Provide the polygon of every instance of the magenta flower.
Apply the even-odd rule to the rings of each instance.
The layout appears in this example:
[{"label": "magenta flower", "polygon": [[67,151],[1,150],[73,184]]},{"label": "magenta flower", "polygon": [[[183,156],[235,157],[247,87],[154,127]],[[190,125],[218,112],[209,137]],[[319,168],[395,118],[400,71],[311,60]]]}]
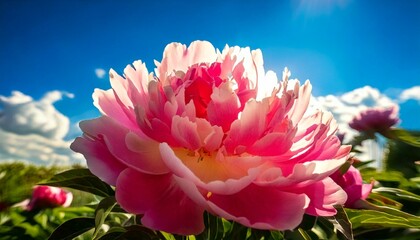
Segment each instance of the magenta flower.
[{"label": "magenta flower", "polygon": [[358,169],[352,166],[350,166],[346,173],[342,174],[339,170],[330,176],[336,183],[342,187],[347,194],[348,197],[345,206],[351,208],[357,208],[356,202],[359,200],[365,200],[371,192],[372,188],[372,184],[364,184],[360,173]]},{"label": "magenta flower", "polygon": [[73,197],[72,193],[57,187],[45,186],[36,186],[33,191],[32,196],[27,206],[27,210],[34,210],[38,209],[53,208],[62,206],[63,207],[67,207],[71,204]]},{"label": "magenta flower", "polygon": [[350,127],[360,132],[365,132],[369,134],[372,134],[376,132],[380,133],[384,133],[394,125],[399,122],[398,111],[398,106],[391,106],[393,107],[386,108],[382,107],[370,108],[362,112],[355,116],[349,124]]},{"label": "magenta flower", "polygon": [[302,220],[304,213],[316,216],[330,216],[337,213],[333,206],[346,202],[346,194],[329,176],[339,168],[348,158],[350,146],[342,146],[335,134],[338,126],[329,112],[306,113],[311,95],[311,84],[307,81],[303,86],[296,80],[288,80],[289,72],[285,70],[283,80],[280,84],[274,72],[264,72],[261,50],[226,46],[221,53],[206,41],[195,41],[188,47],[177,43],[169,44],[164,50],[162,62],[156,62],[155,75],[148,72],[144,63],[137,61],[125,68],[123,78],[111,69],[110,76],[112,90],[94,90],[94,104],[104,116],[79,123],[84,135],[76,139],[71,147],[75,151],[84,154],[91,171],[104,181],[116,187],[116,198],[121,207],[134,214],[142,214],[142,224],[150,228],[184,235],[201,233],[204,228],[203,211],[255,228],[284,230],[295,228]]}]

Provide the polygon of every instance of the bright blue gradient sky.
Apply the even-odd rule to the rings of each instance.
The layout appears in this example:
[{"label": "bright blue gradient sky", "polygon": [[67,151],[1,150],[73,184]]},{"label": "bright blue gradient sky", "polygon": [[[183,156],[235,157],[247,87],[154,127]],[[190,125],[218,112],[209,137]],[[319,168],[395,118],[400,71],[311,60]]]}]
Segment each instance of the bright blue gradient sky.
[{"label": "bright blue gradient sky", "polygon": [[[387,0],[353,1],[314,0],[286,1],[118,1],[105,0],[78,1],[37,1],[0,1],[0,95],[7,96],[14,90],[18,90],[37,99],[50,90],[60,90],[73,93],[76,97],[56,102],[55,107],[74,122],[83,118],[98,115],[92,104],[91,95],[94,88],[109,89],[107,77],[101,79],[96,76],[94,70],[99,67],[108,71],[111,67],[121,74],[126,65],[138,59],[145,61],[150,72],[153,68],[153,59],[160,61],[165,44],[176,41],[188,44],[195,39],[208,40],[220,49],[226,44],[260,48],[263,52],[266,70],[274,70],[280,77],[282,69],[286,66],[291,70],[292,76],[303,80],[310,79],[314,87],[313,95],[341,94],[368,84],[395,99],[403,90],[420,84],[420,1],[391,1]],[[402,126],[413,129],[420,129],[418,122],[420,106],[417,101],[411,100],[401,105]]]}]

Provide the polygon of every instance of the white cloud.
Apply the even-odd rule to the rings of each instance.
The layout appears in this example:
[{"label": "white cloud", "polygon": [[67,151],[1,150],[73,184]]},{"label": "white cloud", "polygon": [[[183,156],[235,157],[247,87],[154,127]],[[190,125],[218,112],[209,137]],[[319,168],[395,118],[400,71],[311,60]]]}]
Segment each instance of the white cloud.
[{"label": "white cloud", "polygon": [[57,139],[62,139],[67,133],[69,129],[69,119],[54,108],[53,103],[61,99],[65,93],[54,91],[46,93],[43,98],[38,101],[33,100],[31,97],[17,91],[13,91],[11,97],[0,96],[0,105],[4,106],[0,113],[0,128],[7,131],[23,135],[30,134],[37,134],[48,138]]},{"label": "white cloud", "polygon": [[43,137],[43,136],[35,134],[23,135],[17,134],[0,129],[0,162],[13,162],[17,161],[36,164],[39,165],[69,165],[77,163],[79,164],[83,164],[84,160],[82,156],[73,152],[69,147],[71,142]]},{"label": "white cloud", "polygon": [[402,102],[404,102],[411,99],[416,100],[420,103],[420,86],[416,86],[412,87],[403,91],[402,92],[399,97],[399,100]]},{"label": "white cloud", "polygon": [[36,101],[31,97],[15,90],[10,97],[0,96],[0,161],[21,161],[47,165],[56,164],[62,164],[83,163],[82,159],[80,155],[72,152],[69,148],[70,142],[63,140],[69,130],[70,122],[68,118],[56,110],[53,104],[64,96],[73,97],[73,95],[69,93],[57,91],[52,91],[45,94],[40,100]]},{"label": "white cloud", "polygon": [[100,68],[96,68],[95,70],[95,74],[98,78],[102,78],[101,79],[105,77],[106,73],[106,71],[104,69]]}]

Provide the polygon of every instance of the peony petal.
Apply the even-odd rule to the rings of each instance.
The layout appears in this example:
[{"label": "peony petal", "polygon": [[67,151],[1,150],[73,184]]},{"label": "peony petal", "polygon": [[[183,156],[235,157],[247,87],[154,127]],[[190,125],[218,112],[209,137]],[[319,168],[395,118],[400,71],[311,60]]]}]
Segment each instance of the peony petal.
[{"label": "peony petal", "polygon": [[255,100],[251,100],[246,103],[244,110],[241,115],[240,119],[234,121],[229,132],[227,137],[224,143],[228,152],[234,154],[240,154],[244,152],[247,147],[255,143],[261,136],[265,130],[265,117],[267,112],[268,106],[267,102],[256,102]]},{"label": "peony petal", "polygon": [[171,134],[179,144],[181,146],[188,149],[193,151],[199,149],[202,145],[198,134],[197,125],[196,123],[192,122],[186,117],[174,116],[172,120],[171,133]]},{"label": "peony petal", "polygon": [[[134,61],[133,64],[134,68],[129,65],[124,69],[124,73],[126,78],[130,83],[131,81],[131,86],[135,88],[131,90],[135,90],[142,96],[143,96],[147,95],[148,91],[148,86],[149,78],[148,71],[144,62],[143,64],[142,61],[138,60],[139,61]],[[135,103],[140,104],[144,106],[147,102],[136,103],[138,102]]]},{"label": "peony petal", "polygon": [[215,152],[220,148],[224,135],[223,129],[221,127],[212,125],[206,120],[201,118],[197,118],[196,121],[198,134],[203,145],[203,146],[207,152]]},{"label": "peony petal", "polygon": [[135,116],[128,116],[126,111],[124,110],[125,106],[122,105],[117,99],[113,90],[111,89],[106,91],[95,89],[94,94],[93,92],[94,105],[100,110],[102,114],[110,117],[114,119],[123,125],[131,129],[135,129],[136,127],[135,120]]},{"label": "peony petal", "polygon": [[207,107],[207,117],[209,121],[212,125],[217,125],[222,127],[225,132],[229,130],[232,122],[237,119],[240,110],[241,104],[239,100],[237,95],[233,92],[228,83],[222,83],[218,88],[214,88],[211,96],[211,100]]},{"label": "peony petal", "polygon": [[[194,41],[187,47],[179,43],[172,43],[166,46],[163,54],[163,58],[161,63],[157,65],[156,73],[159,78],[164,79],[168,73],[172,73],[174,71],[181,71],[186,72],[189,66],[199,63],[211,63],[215,61],[217,57],[215,49],[211,43],[206,41]],[[165,83],[166,86],[169,83]]]},{"label": "peony petal", "polygon": [[[146,172],[152,172],[158,174],[166,173],[168,170],[166,166],[163,162],[160,155],[159,148],[159,143],[148,139],[144,139],[140,137],[136,134],[132,132],[127,133],[125,141],[128,149],[138,154],[135,156],[129,156],[137,160],[135,163],[139,168]],[[126,158],[129,159],[129,157]]]},{"label": "peony petal", "polygon": [[103,141],[93,139],[86,136],[87,137],[77,137],[70,147],[73,151],[77,152],[82,153],[87,161],[87,164],[91,172],[102,180],[111,185],[115,186],[117,181],[118,176],[127,166],[125,165],[111,154],[106,145]]},{"label": "peony petal", "polygon": [[208,198],[208,203],[212,211],[219,216],[227,219],[236,221],[248,227],[263,229],[284,230],[293,229],[301,223],[306,208],[307,208],[309,200],[304,194],[299,194],[283,192],[275,188],[265,187],[260,187],[255,185],[251,185],[241,191],[233,195],[211,194]]},{"label": "peony petal", "polygon": [[157,200],[161,198],[164,193],[170,185],[171,181],[171,174],[157,175],[152,175],[139,172],[133,169],[127,168],[118,176],[116,191],[116,198],[119,204],[127,211],[137,214],[143,214],[147,211],[156,206]]},{"label": "peony petal", "polygon": [[321,181],[315,182],[314,184],[306,186],[302,188],[292,188],[293,192],[298,193],[304,193],[310,198],[310,202],[308,208],[306,209],[306,213],[315,216],[332,216],[336,214],[336,209],[333,207],[336,205],[344,205],[347,199],[347,195],[345,191],[330,178],[328,177]]},{"label": "peony petal", "polygon": [[93,120],[80,122],[81,129],[90,136],[101,136],[110,153],[121,162],[140,171],[157,174],[167,173],[168,170],[161,160],[157,143],[153,140],[141,134],[141,132],[137,133],[133,132],[117,123],[113,120],[104,116]]},{"label": "peony petal", "polygon": [[184,235],[197,234],[203,231],[204,227],[203,220],[203,208],[193,202],[176,186],[171,174],[159,175],[151,175],[138,172],[132,169],[126,169],[118,179],[116,191],[116,198],[121,207],[127,211],[137,214],[145,214],[142,218],[142,224],[148,228]]},{"label": "peony petal", "polygon": [[273,133],[269,133],[258,140],[249,148],[248,148],[247,152],[251,154],[263,156],[277,156],[282,154],[288,151],[292,145],[293,136],[290,136],[285,133],[279,133],[275,132]]},{"label": "peony petal", "polygon": [[344,158],[340,160],[333,159],[331,160],[314,161],[302,163],[294,165],[285,163],[284,164],[280,164],[276,167],[269,168],[263,172],[261,174],[254,183],[260,186],[298,186],[302,187],[324,179],[329,176],[336,171],[345,163],[346,159]]},{"label": "peony petal", "polygon": [[308,80],[307,80],[304,85],[299,88],[299,95],[295,102],[294,106],[293,107],[290,111],[290,115],[289,115],[292,122],[293,123],[297,125],[304,115],[308,108],[311,96],[312,86]]}]

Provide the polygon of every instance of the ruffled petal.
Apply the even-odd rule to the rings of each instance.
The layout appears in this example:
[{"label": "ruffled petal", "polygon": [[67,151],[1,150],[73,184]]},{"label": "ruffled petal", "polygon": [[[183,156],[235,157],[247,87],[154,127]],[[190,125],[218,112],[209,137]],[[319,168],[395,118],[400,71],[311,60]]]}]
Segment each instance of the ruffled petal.
[{"label": "ruffled petal", "polygon": [[238,115],[240,110],[241,104],[236,93],[231,90],[228,83],[225,83],[218,87],[219,88],[214,88],[211,96],[211,100],[207,107],[207,117],[209,121],[213,125],[217,125],[222,127],[226,133],[230,128],[231,123],[238,118]]},{"label": "ruffled petal", "polygon": [[189,66],[199,63],[210,63],[215,62],[217,58],[216,51],[212,44],[206,41],[194,41],[188,46],[178,43],[172,43],[166,46],[165,50],[164,50],[162,62],[156,64],[157,66],[156,73],[158,77],[162,79],[166,77],[166,74],[170,74],[176,71],[181,71],[186,72]]},{"label": "ruffled petal", "polygon": [[314,184],[306,186],[302,188],[292,188],[293,192],[300,193],[304,193],[310,198],[310,202],[308,208],[306,209],[306,213],[315,216],[331,216],[335,215],[337,211],[334,207],[336,205],[344,205],[347,199],[347,195],[345,191],[330,178],[329,177],[321,181],[315,182]]},{"label": "ruffled petal", "polygon": [[85,136],[85,137],[77,137],[70,147],[74,151],[83,154],[87,162],[88,167],[91,172],[105,182],[111,185],[115,186],[117,181],[118,176],[127,166],[120,161],[111,154],[106,145],[106,144],[99,140]]},{"label": "ruffled petal", "polygon": [[297,164],[293,166],[293,165],[284,164],[284,166],[280,167],[275,167],[269,168],[260,174],[260,176],[256,179],[255,184],[262,186],[304,186],[309,185],[317,181],[324,179],[329,176],[342,166],[347,159],[335,160],[337,159],[332,159],[333,160],[314,161]]},{"label": "ruffled petal", "polygon": [[211,194],[208,198],[208,203],[212,211],[216,214],[227,219],[236,221],[246,226],[261,229],[286,230],[293,229],[300,224],[309,202],[309,200],[305,194],[299,194],[283,192],[275,188],[265,187],[259,187],[255,185],[251,185],[237,193],[232,195]]},{"label": "ruffled petal", "polygon": [[265,119],[268,107],[268,104],[265,102],[256,102],[255,100],[251,100],[247,102],[243,111],[241,114],[240,119],[235,120],[232,124],[231,128],[225,141],[224,142],[226,148],[229,153],[238,154],[245,152],[247,147],[255,143],[261,136],[265,130]]},{"label": "ruffled petal", "polygon": [[143,225],[149,228],[183,235],[198,234],[204,230],[203,215],[204,209],[196,204],[188,198],[180,188],[176,186],[176,182],[173,179],[171,174],[159,175],[151,175],[138,172],[132,169],[125,169],[118,178],[116,192],[116,198],[121,207],[127,211],[137,214],[144,214],[141,221]]},{"label": "ruffled petal", "polygon": [[122,163],[143,172],[158,174],[167,173],[168,170],[161,160],[157,143],[151,139],[146,137],[140,132],[136,133],[120,125],[110,118],[104,116],[93,120],[80,122],[81,129],[87,134],[94,137],[100,136],[111,154]]},{"label": "ruffled petal", "polygon": [[134,113],[132,117],[127,108],[118,99],[115,94],[114,90],[111,89],[106,91],[98,89],[95,89],[94,94],[93,92],[94,105],[100,110],[102,114],[114,119],[123,125],[131,129],[136,129],[136,123]]}]

